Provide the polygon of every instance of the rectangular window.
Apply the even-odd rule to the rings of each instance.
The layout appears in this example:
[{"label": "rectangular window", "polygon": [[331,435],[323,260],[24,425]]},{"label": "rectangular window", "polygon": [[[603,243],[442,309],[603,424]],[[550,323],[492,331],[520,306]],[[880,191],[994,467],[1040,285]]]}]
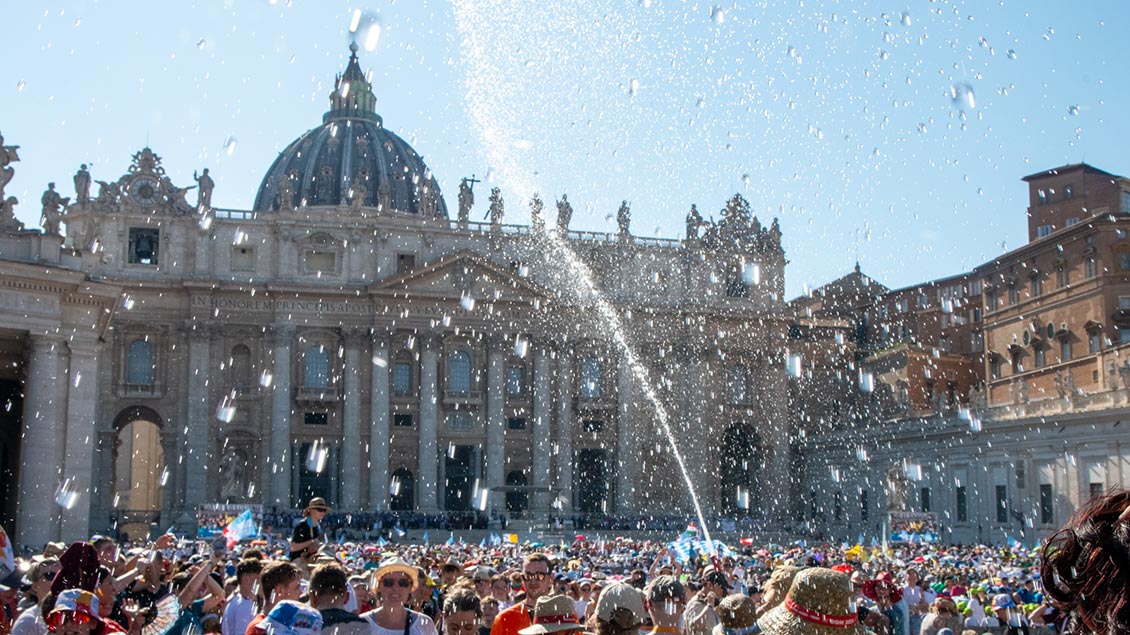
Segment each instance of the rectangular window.
[{"label": "rectangular window", "polygon": [[942,353],[947,353],[947,354],[951,352],[951,340],[949,336],[944,336],[939,339],[939,348]]},{"label": "rectangular window", "polygon": [[508,367],[507,382],[507,395],[511,397],[516,397],[524,394],[525,374],[525,370],[523,366],[519,365],[511,365]]},{"label": "rectangular window", "polygon": [[841,491],[835,491],[833,495],[834,519],[837,522],[843,522],[843,495]]},{"label": "rectangular window", "polygon": [[158,228],[130,228],[128,240],[128,264],[135,264],[156,266],[158,262],[160,237]]},{"label": "rectangular window", "polygon": [[409,395],[412,389],[411,374],[411,364],[407,362],[398,362],[393,365],[392,380],[393,378],[393,393],[399,396]]},{"label": "rectangular window", "polygon": [[509,417],[508,420],[508,429],[513,430],[523,430],[527,429],[527,419],[524,417]]},{"label": "rectangular window", "polygon": [[587,419],[582,421],[582,430],[591,433],[598,433],[602,431],[604,423],[602,420],[597,420]]},{"label": "rectangular window", "polygon": [[1089,353],[1093,354],[1098,353],[1101,349],[1101,334],[1097,331],[1091,331],[1088,336]]},{"label": "rectangular window", "polygon": [[1130,343],[1130,327],[1119,327],[1119,340],[1121,344]]},{"label": "rectangular window", "polygon": [[1077,217],[1071,217],[1071,218],[1066,219],[1065,226],[1069,227],[1079,223],[1079,218]]},{"label": "rectangular window", "polygon": [[1118,300],[1119,308],[1122,309],[1130,309],[1130,296],[1119,296]]},{"label": "rectangular window", "polygon": [[233,246],[231,258],[231,271],[255,271],[255,251],[253,247]]},{"label": "rectangular window", "polygon": [[1034,352],[1034,364],[1035,368],[1043,368],[1045,364],[1045,350],[1041,347],[1037,347]]},{"label": "rectangular window", "polygon": [[1090,482],[1089,485],[1089,494],[1091,498],[1103,495],[1105,490],[1104,483],[1098,482]]},{"label": "rectangular window", "polygon": [[1053,490],[1051,484],[1041,484],[1039,491],[1039,499],[1041,523],[1046,525],[1054,523],[1054,507]]},{"label": "rectangular window", "polygon": [[929,487],[922,487],[920,491],[920,508],[922,512],[927,512],[931,511],[931,501],[930,496],[931,492]]},{"label": "rectangular window", "polygon": [[401,274],[411,270],[415,267],[415,254],[397,254],[396,273]]},{"label": "rectangular window", "polygon": [[601,398],[602,394],[601,378],[602,372],[601,363],[599,359],[592,357],[585,357],[581,363],[581,398],[591,400]]},{"label": "rectangular window", "polygon": [[1065,268],[1061,267],[1057,269],[1056,275],[1057,283],[1057,287],[1062,288],[1068,286],[1069,282],[1069,276],[1068,272]]},{"label": "rectangular window", "polygon": [[984,337],[982,332],[975,332],[971,334],[971,352],[983,352],[983,337]]},{"label": "rectangular window", "polygon": [[1121,211],[1125,213],[1130,211],[1130,192],[1123,191],[1120,198],[1121,204]]},{"label": "rectangular window", "polygon": [[412,427],[414,424],[412,414],[393,414],[393,427]]},{"label": "rectangular window", "polygon": [[972,312],[972,322],[976,323],[980,323],[982,320],[982,311],[980,307],[975,307]]},{"label": "rectangular window", "polygon": [[1052,225],[1046,224],[1038,226],[1037,231],[1037,237],[1040,238],[1048,236],[1052,231]]},{"label": "rectangular window", "polygon": [[1042,280],[1038,277],[1034,277],[1030,279],[1030,296],[1038,296],[1042,294]]},{"label": "rectangular window", "polygon": [[982,280],[973,280],[970,284],[970,295],[979,295],[982,293],[983,285]]},{"label": "rectangular window", "polygon": [[1060,361],[1065,362],[1072,359],[1072,343],[1068,336],[1061,339],[1060,342]]},{"label": "rectangular window", "polygon": [[1095,257],[1089,257],[1084,260],[1085,272],[1085,277],[1089,279],[1095,277],[1097,274],[1097,265]]},{"label": "rectangular window", "polygon": [[1008,522],[1007,485],[995,485],[996,509],[996,517],[997,523],[1004,524]]},{"label": "rectangular window", "polygon": [[968,522],[968,508],[967,491],[965,486],[958,486],[955,488],[956,500],[956,516],[957,522]]},{"label": "rectangular window", "polygon": [[869,513],[869,509],[868,490],[861,490],[860,495],[860,519],[862,524],[868,521]]},{"label": "rectangular window", "polygon": [[1010,286],[1008,290],[1008,301],[1010,306],[1015,305],[1019,303],[1019,293],[1018,289],[1014,286]]},{"label": "rectangular window", "polygon": [[304,415],[304,425],[328,425],[328,414],[325,412],[306,412]]},{"label": "rectangular window", "polygon": [[473,418],[470,412],[462,411],[464,412],[457,412],[449,413],[446,418],[446,427],[450,430],[466,431],[472,429],[473,425]]},{"label": "rectangular window", "polygon": [[1000,357],[993,357],[990,362],[990,367],[991,379],[1000,379],[1002,372],[1002,361]]},{"label": "rectangular window", "polygon": [[331,251],[313,250],[307,250],[304,255],[304,272],[309,275],[332,274],[336,272],[336,253]]}]

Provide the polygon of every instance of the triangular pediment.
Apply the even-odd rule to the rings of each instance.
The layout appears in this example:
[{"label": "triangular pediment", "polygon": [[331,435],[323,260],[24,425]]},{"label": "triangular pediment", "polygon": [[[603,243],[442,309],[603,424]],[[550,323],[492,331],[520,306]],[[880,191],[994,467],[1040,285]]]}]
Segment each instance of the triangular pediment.
[{"label": "triangular pediment", "polygon": [[411,270],[384,280],[370,287],[371,292],[421,297],[425,296],[458,299],[468,296],[478,301],[511,302],[521,302],[528,303],[549,298],[553,295],[545,288],[478,253],[470,250],[461,250],[447,256],[418,266]]}]

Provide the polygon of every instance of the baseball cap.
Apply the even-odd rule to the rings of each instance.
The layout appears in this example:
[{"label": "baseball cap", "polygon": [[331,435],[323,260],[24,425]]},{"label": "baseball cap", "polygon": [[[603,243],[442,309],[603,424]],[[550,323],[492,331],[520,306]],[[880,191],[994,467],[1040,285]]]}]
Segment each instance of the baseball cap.
[{"label": "baseball cap", "polygon": [[[644,605],[643,596],[641,592],[635,588],[622,582],[615,582],[604,589],[597,600],[596,613],[598,619],[607,622],[612,621],[619,609],[626,609],[634,617],[635,623],[621,623],[625,628],[641,624],[647,615]],[[616,621],[626,621],[621,618]],[[622,610],[618,613],[623,614]]]},{"label": "baseball cap", "polygon": [[289,600],[284,600],[274,606],[263,622],[267,635],[321,635],[323,620],[319,611],[303,604]]}]

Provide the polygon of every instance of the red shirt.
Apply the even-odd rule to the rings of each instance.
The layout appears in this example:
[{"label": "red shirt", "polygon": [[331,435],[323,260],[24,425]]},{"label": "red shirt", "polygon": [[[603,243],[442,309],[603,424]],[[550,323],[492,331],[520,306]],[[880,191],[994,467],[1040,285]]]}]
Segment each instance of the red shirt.
[{"label": "red shirt", "polygon": [[258,613],[253,617],[245,631],[245,635],[261,635],[265,629],[258,626],[266,619],[266,615],[263,613]]},{"label": "red shirt", "polygon": [[528,608],[524,602],[507,608],[498,614],[490,630],[490,635],[518,635],[518,630],[529,627],[532,623],[532,619]]}]

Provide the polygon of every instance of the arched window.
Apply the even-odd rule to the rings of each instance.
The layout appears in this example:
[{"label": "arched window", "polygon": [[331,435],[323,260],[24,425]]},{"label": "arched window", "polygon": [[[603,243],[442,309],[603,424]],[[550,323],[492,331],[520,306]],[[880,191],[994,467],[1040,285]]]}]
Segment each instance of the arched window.
[{"label": "arched window", "polygon": [[129,344],[127,358],[127,384],[143,386],[151,386],[153,382],[153,351],[151,343],[143,339],[138,339]]},{"label": "arched window", "polygon": [[730,367],[728,379],[728,393],[730,404],[741,404],[748,403],[748,373],[745,366],[738,364]]},{"label": "arched window", "polygon": [[305,354],[304,385],[307,387],[319,388],[329,386],[329,353],[323,345],[315,345],[308,348]]},{"label": "arched window", "polygon": [[389,509],[393,511],[412,511],[414,507],[414,476],[412,472],[406,468],[400,468],[393,472],[390,483],[390,490]]},{"label": "arched window", "polygon": [[581,395],[583,399],[599,399],[602,395],[602,365],[600,360],[595,357],[585,357],[581,363]]},{"label": "arched window", "polygon": [[251,372],[250,349],[245,345],[241,344],[234,347],[231,352],[230,366],[231,380],[234,387],[247,387],[251,385]]},{"label": "arched window", "polygon": [[449,357],[449,367],[448,388],[451,393],[456,394],[466,394],[470,392],[471,388],[471,361],[470,354],[465,351],[453,351]]}]

